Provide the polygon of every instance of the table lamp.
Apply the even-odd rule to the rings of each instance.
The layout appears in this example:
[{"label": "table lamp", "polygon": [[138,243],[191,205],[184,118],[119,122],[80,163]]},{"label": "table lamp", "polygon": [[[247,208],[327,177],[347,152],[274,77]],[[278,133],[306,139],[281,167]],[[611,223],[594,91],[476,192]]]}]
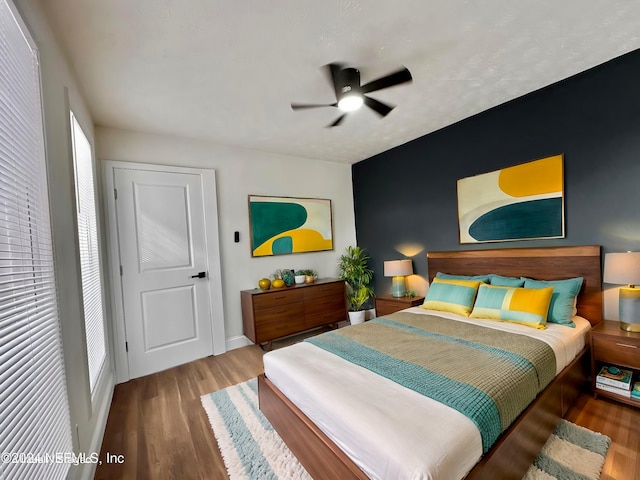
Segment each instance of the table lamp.
[{"label": "table lamp", "polygon": [[392,277],[392,297],[402,297],[406,295],[405,276],[413,274],[412,261],[407,259],[408,260],[402,260],[384,261],[384,276],[388,277]]},{"label": "table lamp", "polygon": [[640,288],[636,288],[636,284],[640,284],[640,252],[627,252],[625,253],[609,253],[605,254],[603,282],[613,284],[627,284],[627,287],[621,287],[619,291],[619,315],[620,325],[623,330],[634,332],[640,332]]}]

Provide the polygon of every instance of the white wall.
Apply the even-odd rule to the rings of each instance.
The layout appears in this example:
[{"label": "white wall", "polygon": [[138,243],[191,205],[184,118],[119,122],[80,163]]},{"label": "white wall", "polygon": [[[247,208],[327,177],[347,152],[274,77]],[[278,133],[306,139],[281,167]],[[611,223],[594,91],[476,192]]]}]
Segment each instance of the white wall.
[{"label": "white wall", "polygon": [[[96,387],[93,404],[90,392],[82,311],[81,282],[76,229],[74,179],[69,130],[69,105],[72,108],[89,139],[93,144],[93,122],[65,57],[49,28],[36,0],[17,0],[16,3],[37,45],[40,55],[47,163],[56,273],[60,316],[74,446],[76,452],[99,452],[114,385],[114,380],[111,355],[108,351],[107,364]],[[93,476],[94,465],[73,466],[71,478],[89,478]]]},{"label": "white wall", "polygon": [[[347,246],[355,244],[355,224],[350,165],[312,160],[225,146],[194,140],[145,134],[109,128],[96,127],[96,152],[99,159],[214,169],[216,171],[225,326],[228,349],[246,345],[247,341],[243,334],[240,297],[240,291],[257,287],[257,281],[280,268],[311,268],[317,270],[320,277],[333,277],[337,275],[337,260]],[[334,251],[255,258],[251,256],[249,235],[248,194],[325,198],[332,199]],[[240,243],[234,243],[234,231],[240,231]]]}]

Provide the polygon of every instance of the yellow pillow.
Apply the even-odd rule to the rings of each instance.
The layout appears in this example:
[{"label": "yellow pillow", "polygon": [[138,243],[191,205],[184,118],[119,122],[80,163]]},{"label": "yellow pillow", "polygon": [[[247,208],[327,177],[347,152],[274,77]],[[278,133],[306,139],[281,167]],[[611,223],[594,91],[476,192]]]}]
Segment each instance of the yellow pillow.
[{"label": "yellow pillow", "polygon": [[477,298],[470,316],[474,318],[485,318],[516,323],[540,329],[545,329],[549,307],[553,291],[553,287],[537,289],[527,289],[523,288],[481,285],[478,291]]},{"label": "yellow pillow", "polygon": [[468,317],[472,309],[480,281],[434,278],[432,283],[429,288],[424,302],[422,308],[431,310],[446,311],[459,314]]}]

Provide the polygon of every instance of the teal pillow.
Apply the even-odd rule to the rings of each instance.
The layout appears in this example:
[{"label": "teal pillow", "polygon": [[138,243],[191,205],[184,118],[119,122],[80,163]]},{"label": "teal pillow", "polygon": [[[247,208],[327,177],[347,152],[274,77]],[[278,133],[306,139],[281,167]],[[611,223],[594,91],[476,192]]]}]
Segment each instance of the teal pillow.
[{"label": "teal pillow", "polygon": [[525,280],[524,278],[520,278],[504,276],[495,274],[489,274],[489,283],[495,286],[516,287],[516,288],[524,286]]},{"label": "teal pillow", "polygon": [[548,315],[547,321],[551,323],[555,323],[569,326],[575,328],[575,323],[571,320],[575,313],[575,305],[577,296],[583,284],[583,278],[579,277],[564,280],[542,281],[525,278],[524,288],[545,288],[550,286],[554,288]]},{"label": "teal pillow", "polygon": [[484,283],[489,283],[489,275],[465,276],[467,275],[453,275],[440,272],[436,272],[436,278],[450,280],[457,280],[476,281],[480,281]]},{"label": "teal pillow", "polygon": [[434,278],[427,292],[422,308],[432,310],[444,311],[456,313],[468,317],[472,309],[480,281],[474,281],[455,279],[448,279]]}]

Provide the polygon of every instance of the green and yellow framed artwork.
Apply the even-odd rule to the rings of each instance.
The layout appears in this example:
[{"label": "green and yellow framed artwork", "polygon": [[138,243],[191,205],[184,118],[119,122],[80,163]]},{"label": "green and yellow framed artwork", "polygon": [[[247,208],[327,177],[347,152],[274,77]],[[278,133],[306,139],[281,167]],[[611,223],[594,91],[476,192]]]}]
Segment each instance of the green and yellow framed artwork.
[{"label": "green and yellow framed artwork", "polygon": [[458,211],[460,238],[460,243],[473,243],[536,239],[564,238],[564,202],[563,155],[559,154],[491,172],[457,180]]},{"label": "green and yellow framed artwork", "polygon": [[250,231],[252,256],[256,257],[296,253],[333,250],[331,200],[325,199],[282,197],[249,195],[249,205]]}]

